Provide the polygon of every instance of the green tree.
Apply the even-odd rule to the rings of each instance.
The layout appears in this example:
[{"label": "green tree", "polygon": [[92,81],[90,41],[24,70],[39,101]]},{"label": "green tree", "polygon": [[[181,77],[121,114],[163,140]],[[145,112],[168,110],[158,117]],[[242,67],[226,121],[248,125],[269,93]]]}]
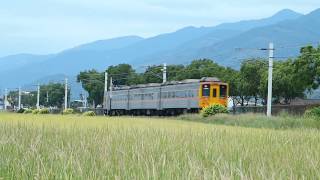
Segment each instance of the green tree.
[{"label": "green tree", "polygon": [[[57,107],[62,108],[64,104],[65,92],[65,85],[60,83],[51,83],[49,84],[40,86],[40,105],[42,105],[48,107]],[[68,88],[68,102],[70,99],[70,91]]]},{"label": "green tree", "polygon": [[291,100],[297,97],[304,97],[304,92],[307,88],[301,84],[298,77],[297,76],[294,72],[295,71],[294,66],[294,61],[290,59],[286,60],[288,61],[277,62],[274,64],[273,83],[273,91],[274,97],[276,97],[279,103],[290,104]]},{"label": "green tree", "polygon": [[8,96],[7,94],[7,98],[8,102],[12,105],[10,106],[18,106],[18,90],[13,90],[15,91],[9,91]]},{"label": "green tree", "polygon": [[[27,91],[22,91],[21,98],[21,104],[25,107],[35,107],[36,105],[37,92],[36,91],[26,92]],[[8,101],[11,105],[18,106],[19,96],[19,91],[17,90],[13,90],[15,91],[10,91],[8,94]]]},{"label": "green tree", "polygon": [[[163,65],[160,65],[156,66],[149,66],[143,74],[144,83],[162,83],[163,81]],[[182,73],[185,67],[182,65],[168,65],[167,68],[167,81],[173,81],[182,80],[177,76]]]},{"label": "green tree", "polygon": [[138,75],[132,67],[131,65],[127,64],[118,64],[120,65],[113,66],[109,66],[107,70],[109,76],[112,76],[114,85],[128,85],[137,84],[141,83],[140,75],[139,77]]},{"label": "green tree", "polygon": [[225,75],[224,74],[225,67],[221,66],[209,59],[199,59],[201,60],[196,60],[192,61],[190,65],[188,65],[179,73],[178,78],[179,80],[188,79],[199,79],[203,77],[214,77],[221,78]]},{"label": "green tree", "polygon": [[103,100],[104,92],[104,83],[105,77],[104,73],[101,73],[95,70],[88,70],[90,71],[86,71],[80,72],[80,73],[77,77],[77,81],[80,82],[81,82],[83,88],[87,91],[89,95],[88,100],[89,102],[93,102],[94,105],[102,104]]},{"label": "green tree", "polygon": [[315,48],[311,46],[309,46],[301,48],[300,52],[301,54],[300,55],[294,63],[294,70],[295,78],[299,81],[299,85],[308,90],[315,89],[319,87],[320,79],[320,47],[316,48]]},{"label": "green tree", "polygon": [[161,65],[157,65],[159,66],[149,66],[145,71],[143,74],[144,83],[161,83],[163,82],[162,77],[162,75],[163,71],[162,73],[163,66]]},{"label": "green tree", "polygon": [[264,77],[263,74],[268,71],[267,70],[268,61],[263,59],[252,59],[244,61],[241,65],[241,67],[240,71],[241,75],[245,81],[245,87],[247,96],[250,96],[255,98],[255,104],[257,104],[257,101],[259,97],[263,96],[259,88],[261,82]]},{"label": "green tree", "polygon": [[243,79],[241,76],[239,71],[233,69],[228,67],[224,72],[224,74],[221,80],[228,83],[229,85],[229,96],[233,101],[233,107],[234,107],[238,104],[244,105],[244,101],[245,97],[244,95],[245,90],[243,84]]}]

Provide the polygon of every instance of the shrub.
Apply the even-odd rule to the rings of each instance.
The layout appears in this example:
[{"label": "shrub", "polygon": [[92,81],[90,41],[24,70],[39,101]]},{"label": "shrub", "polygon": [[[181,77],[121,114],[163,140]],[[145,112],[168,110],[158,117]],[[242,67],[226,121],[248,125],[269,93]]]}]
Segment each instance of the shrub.
[{"label": "shrub", "polygon": [[96,113],[93,111],[88,111],[84,113],[83,112],[83,116],[96,116]]},{"label": "shrub", "polygon": [[34,112],[30,109],[25,109],[24,112],[24,114],[30,114]]},{"label": "shrub", "polygon": [[74,113],[74,110],[70,108],[69,109],[65,109],[63,112],[63,115],[69,115]]},{"label": "shrub", "polygon": [[45,108],[43,109],[41,109],[38,114],[49,114],[50,113],[49,109]]},{"label": "shrub", "polygon": [[18,110],[17,113],[24,113],[25,109],[22,108]]},{"label": "shrub", "polygon": [[32,114],[39,114],[39,110],[38,109],[34,109],[32,112]]},{"label": "shrub", "polygon": [[320,107],[315,107],[313,108],[312,108],[306,111],[305,114],[306,117],[320,118]]},{"label": "shrub", "polygon": [[217,114],[224,113],[228,113],[228,111],[226,107],[222,105],[218,104],[214,104],[209,106],[205,108],[203,108],[203,110],[201,112],[202,116],[205,117],[213,116]]}]

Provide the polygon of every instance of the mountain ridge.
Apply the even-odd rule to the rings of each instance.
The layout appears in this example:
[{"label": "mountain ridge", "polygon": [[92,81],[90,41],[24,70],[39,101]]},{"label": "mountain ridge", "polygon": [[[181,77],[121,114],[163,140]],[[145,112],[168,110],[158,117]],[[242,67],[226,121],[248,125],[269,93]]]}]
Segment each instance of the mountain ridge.
[{"label": "mountain ridge", "polygon": [[[0,73],[0,76],[6,74],[13,74],[5,80],[0,79],[0,86],[16,86],[27,81],[35,81],[41,77],[59,74],[64,74],[67,76],[75,76],[79,71],[90,69],[105,70],[107,66],[122,63],[129,63],[135,66],[143,64],[157,64],[165,61],[172,64],[181,63],[199,58],[213,58],[223,65],[235,64],[230,59],[229,54],[233,56],[231,52],[225,52],[217,47],[231,48],[225,46],[231,39],[235,39],[243,34],[255,29],[255,31],[266,28],[275,24],[285,24],[289,21],[295,21],[300,18],[306,16],[289,10],[283,10],[268,18],[257,20],[242,21],[233,23],[222,24],[217,26],[207,27],[197,27],[189,26],[171,33],[167,33],[149,38],[143,38],[136,36],[131,36],[102,40],[74,47],[53,55],[43,61],[31,63],[22,67],[17,68],[13,70]],[[111,46],[107,41],[118,40],[122,40],[127,37],[133,41],[120,43],[116,46]],[[102,47],[95,48],[94,46],[100,44]],[[254,37],[251,35],[245,43]],[[216,51],[223,55],[218,57]],[[258,39],[264,38],[262,34]],[[236,44],[231,42],[232,46]],[[263,45],[259,43],[255,45]]]}]

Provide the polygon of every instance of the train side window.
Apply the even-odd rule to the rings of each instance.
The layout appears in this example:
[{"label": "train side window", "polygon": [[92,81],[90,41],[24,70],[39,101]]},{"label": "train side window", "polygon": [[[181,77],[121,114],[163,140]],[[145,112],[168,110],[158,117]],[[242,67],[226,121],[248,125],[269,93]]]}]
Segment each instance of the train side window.
[{"label": "train side window", "polygon": [[217,96],[217,89],[215,87],[213,90],[213,97],[216,98]]},{"label": "train side window", "polygon": [[210,85],[209,84],[205,84],[203,85],[202,86],[202,97],[209,97],[210,95]]},{"label": "train side window", "polygon": [[226,98],[227,94],[227,86],[225,85],[220,85],[220,97],[222,98]]}]

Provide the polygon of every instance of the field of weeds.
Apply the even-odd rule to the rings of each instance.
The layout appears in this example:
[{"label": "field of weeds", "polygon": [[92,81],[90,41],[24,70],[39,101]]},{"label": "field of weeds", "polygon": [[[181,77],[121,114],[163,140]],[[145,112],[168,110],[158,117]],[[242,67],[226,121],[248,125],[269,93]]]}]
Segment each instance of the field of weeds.
[{"label": "field of weeds", "polygon": [[48,115],[25,115],[0,113],[0,179],[210,179],[214,178],[222,179],[320,179],[320,134],[317,129],[305,128],[283,129],[237,127],[170,119],[131,117],[84,117],[72,115],[68,116]]}]

